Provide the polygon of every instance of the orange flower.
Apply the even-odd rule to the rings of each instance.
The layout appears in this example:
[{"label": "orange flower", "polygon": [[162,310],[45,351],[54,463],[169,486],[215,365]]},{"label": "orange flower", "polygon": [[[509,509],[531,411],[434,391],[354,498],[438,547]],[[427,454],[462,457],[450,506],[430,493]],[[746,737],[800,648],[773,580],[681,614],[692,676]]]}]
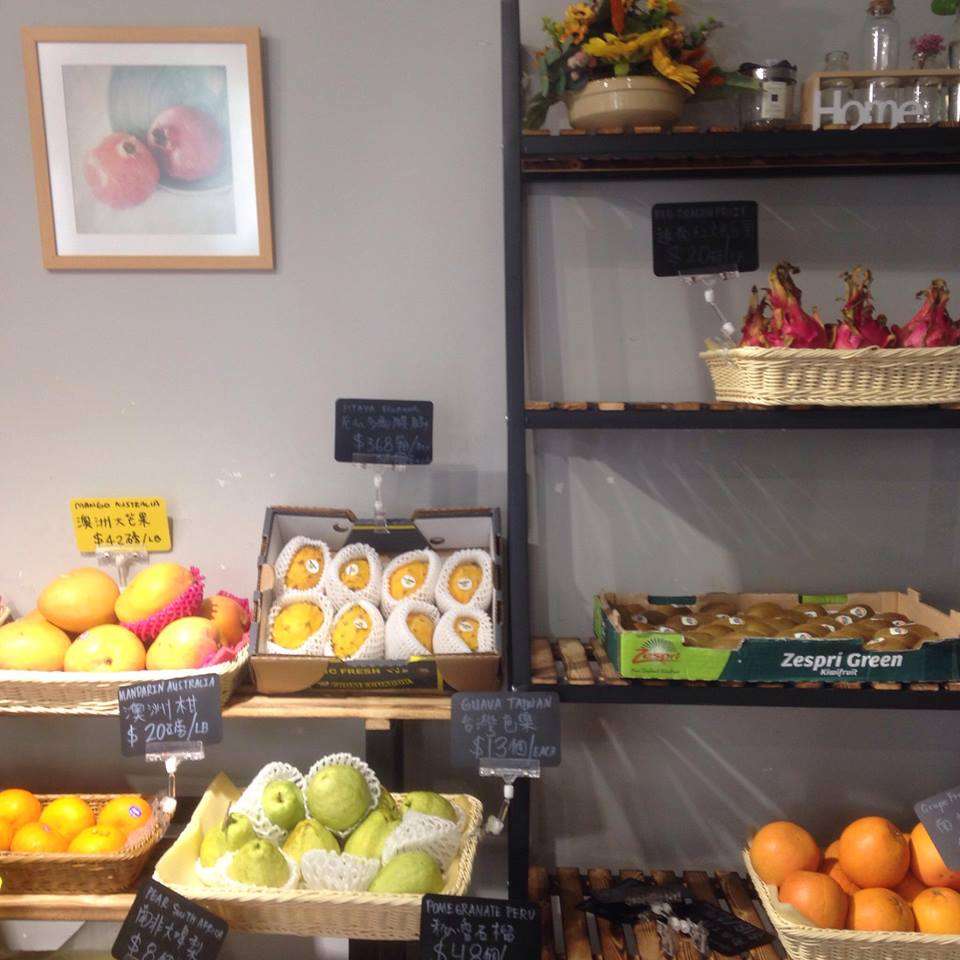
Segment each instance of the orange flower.
[{"label": "orange flower", "polygon": [[702,80],[703,79],[716,69],[717,65],[711,58],[705,57],[697,62],[694,66]]},{"label": "orange flower", "polygon": [[624,0],[610,0],[610,11],[612,24],[616,33],[622,35],[625,28],[625,21],[626,13],[624,5]]},{"label": "orange flower", "polygon": [[680,55],[680,61],[683,63],[694,63],[702,58],[706,53],[706,46],[702,44],[699,46],[692,49],[683,50]]}]

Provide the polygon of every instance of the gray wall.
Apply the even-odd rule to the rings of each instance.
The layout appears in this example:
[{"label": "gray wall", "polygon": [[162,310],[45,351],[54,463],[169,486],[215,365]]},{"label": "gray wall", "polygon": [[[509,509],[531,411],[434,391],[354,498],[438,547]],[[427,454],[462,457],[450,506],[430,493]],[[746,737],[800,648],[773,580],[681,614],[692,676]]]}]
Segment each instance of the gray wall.
[{"label": "gray wall", "polygon": [[[278,502],[370,507],[367,477],[332,461],[332,402],[339,395],[432,398],[437,408],[436,465],[386,480],[390,509],[465,503],[503,504],[505,493],[498,5],[494,2],[333,4],[328,0],[228,1],[218,5],[6,0],[0,9],[6,56],[1,58],[0,191],[6,218],[0,241],[4,302],[0,333],[0,533],[5,549],[0,591],[28,610],[45,581],[77,561],[68,524],[67,499],[115,492],[165,494],[174,519],[175,559],[203,566],[213,587],[250,592],[263,507]],[[955,583],[959,441],[949,434],[609,434],[594,436],[539,435],[532,440],[532,554],[536,564],[535,627],[546,633],[587,633],[589,600],[597,589],[842,588],[915,585],[941,604],[960,605]],[[259,24],[264,32],[277,271],[267,274],[50,274],[41,269],[17,32],[21,24]],[[803,266],[808,299],[831,311],[841,269],[863,259],[876,268],[880,303],[901,322],[933,273],[959,284],[955,184],[946,178],[875,178],[537,188],[531,204],[530,395],[555,399],[706,399],[710,389],[696,352],[717,326],[695,292],[651,277],[648,208],[659,199],[732,197],[761,203],[764,265],[784,254]],[[535,854],[547,863],[734,866],[747,826],[782,814],[806,821],[827,841],[844,819],[867,809],[907,822],[911,801],[960,780],[952,715],[718,709],[568,707],[564,766],[535,788]],[[0,719],[0,742],[30,745],[1,765],[0,779],[68,790],[150,788],[158,771],[118,758],[109,720]],[[720,48],[726,63],[785,54],[812,70],[827,48],[855,45],[862,11],[806,0],[703,0],[695,8],[730,22]],[[219,768],[241,779],[272,757],[302,762],[331,749],[361,749],[356,723],[232,722],[226,742],[183,773],[183,790],[198,791]],[[447,729],[420,723],[407,732],[410,781],[495,793],[439,768]],[[0,935],[35,948],[63,940],[70,928],[16,924]],[[503,877],[503,844],[485,849],[476,886],[496,892]],[[945,27],[920,0],[903,0],[907,33]],[[524,10],[524,39],[539,44],[538,18],[563,4],[531,0]],[[752,277],[721,291],[722,307],[738,317]],[[336,946],[283,943],[288,956],[336,955]],[[233,935],[226,956],[253,956],[264,941]]]}]

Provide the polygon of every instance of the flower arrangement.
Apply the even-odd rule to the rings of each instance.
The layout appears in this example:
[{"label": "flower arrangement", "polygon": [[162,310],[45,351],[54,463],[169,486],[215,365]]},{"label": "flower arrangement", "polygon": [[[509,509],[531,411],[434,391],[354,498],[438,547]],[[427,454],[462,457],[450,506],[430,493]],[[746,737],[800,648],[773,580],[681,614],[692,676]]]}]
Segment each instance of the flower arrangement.
[{"label": "flower arrangement", "polygon": [[550,106],[561,101],[566,94],[582,90],[590,80],[635,75],[657,75],[677,84],[690,94],[703,89],[722,86],[727,78],[708,54],[706,44],[710,34],[723,25],[712,17],[689,29],[677,20],[681,12],[676,0],[587,0],[569,4],[562,20],[543,18],[543,27],[550,41],[536,55],[540,85],[528,106],[524,126],[535,130],[542,126]]},{"label": "flower arrangement", "polygon": [[910,46],[913,52],[913,57],[920,69],[925,68],[927,60],[939,56],[945,49],[944,39],[942,35],[933,33],[926,33],[910,39]]}]

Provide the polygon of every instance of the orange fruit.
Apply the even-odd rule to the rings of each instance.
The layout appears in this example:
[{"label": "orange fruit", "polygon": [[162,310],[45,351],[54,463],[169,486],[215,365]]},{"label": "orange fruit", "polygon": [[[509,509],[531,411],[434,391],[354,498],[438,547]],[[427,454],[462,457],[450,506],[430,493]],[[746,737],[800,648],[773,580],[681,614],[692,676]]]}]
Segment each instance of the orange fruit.
[{"label": "orange fruit", "polygon": [[837,882],[825,874],[808,871],[796,871],[785,879],[779,890],[779,899],[784,903],[791,904],[814,926],[822,928],[844,929],[850,899]]},{"label": "orange fruit", "polygon": [[62,796],[52,801],[43,809],[38,822],[48,825],[55,830],[69,842],[79,833],[96,822],[94,812],[84,800],[76,796]]},{"label": "orange fruit", "polygon": [[858,819],[846,827],[840,838],[839,864],[851,881],[862,888],[885,887],[891,889],[897,886],[905,877],[910,865],[910,846],[907,837],[890,821],[881,817],[873,816]]},{"label": "orange fruit", "polygon": [[38,820],[42,809],[40,801],[29,791],[17,788],[0,791],[0,819],[7,821],[15,831],[25,824]]},{"label": "orange fruit", "polygon": [[122,830],[112,826],[94,825],[83,830],[69,843],[68,852],[82,854],[101,854],[119,851],[125,844],[125,835]]},{"label": "orange fruit", "polygon": [[229,597],[218,595],[204,599],[201,609],[200,615],[212,621],[218,627],[221,646],[233,647],[239,642],[250,625],[250,618],[241,605]]},{"label": "orange fruit", "polygon": [[152,817],[152,806],[140,795],[122,795],[111,799],[101,809],[97,818],[98,825],[118,828],[125,836],[135,830],[148,824]]},{"label": "orange fruit", "polygon": [[927,887],[948,887],[960,891],[960,872],[951,871],[946,865],[923,824],[917,823],[910,835],[911,868],[913,875]]},{"label": "orange fruit", "polygon": [[11,824],[4,820],[0,820],[0,851],[6,851],[10,849],[10,845],[14,834],[14,830]]},{"label": "orange fruit", "polygon": [[935,934],[960,934],[960,895],[957,891],[941,887],[934,887],[924,891],[917,896],[912,905],[915,916],[917,929],[922,933]]},{"label": "orange fruit", "polygon": [[42,620],[19,619],[0,627],[0,669],[15,670],[59,671],[63,669],[65,655],[70,645],[70,639],[64,631],[52,624]]},{"label": "orange fruit", "polygon": [[917,896],[928,888],[909,871],[904,879],[894,890],[905,900],[911,904]]},{"label": "orange fruit", "polygon": [[752,864],[763,881],[779,887],[788,875],[799,870],[816,871],[820,864],[820,850],[812,836],[800,826],[786,821],[776,821],[763,826],[752,839],[749,849]]},{"label": "orange fruit", "polygon": [[35,822],[31,822],[24,825],[17,830],[12,839],[10,849],[14,852],[30,853],[47,852],[64,852],[67,848],[67,840],[48,825]]},{"label": "orange fruit", "polygon": [[65,631],[79,633],[98,625],[115,622],[114,605],[120,593],[117,583],[103,571],[96,568],[84,567],[62,574],[44,588],[37,601],[37,609],[46,620]]},{"label": "orange fruit", "polygon": [[891,890],[883,888],[869,888],[858,891],[851,897],[848,918],[848,927],[853,930],[910,932],[915,929],[914,915],[910,905],[901,897]]},{"label": "orange fruit", "polygon": [[851,895],[861,889],[861,888],[851,881],[840,866],[838,860],[834,858],[830,858],[824,860],[821,872],[835,881],[847,895]]},{"label": "orange fruit", "polygon": [[834,859],[839,859],[839,838],[831,843],[823,852],[823,860]]}]

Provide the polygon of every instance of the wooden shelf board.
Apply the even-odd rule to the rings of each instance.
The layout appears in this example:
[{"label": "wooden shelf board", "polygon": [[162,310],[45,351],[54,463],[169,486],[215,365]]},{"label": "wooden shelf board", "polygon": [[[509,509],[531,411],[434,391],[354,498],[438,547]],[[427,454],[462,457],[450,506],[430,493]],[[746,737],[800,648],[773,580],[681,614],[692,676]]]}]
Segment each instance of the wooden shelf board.
[{"label": "wooden shelf board", "polygon": [[122,921],[132,906],[134,899],[134,893],[125,893],[105,895],[55,894],[9,894],[0,892],[0,920],[91,921]]},{"label": "wooden shelf board", "polygon": [[451,702],[448,696],[384,695],[367,696],[317,695],[269,696],[242,690],[227,706],[223,713],[224,718],[261,718],[265,719],[294,718],[356,718],[368,720],[449,720],[451,715]]}]

